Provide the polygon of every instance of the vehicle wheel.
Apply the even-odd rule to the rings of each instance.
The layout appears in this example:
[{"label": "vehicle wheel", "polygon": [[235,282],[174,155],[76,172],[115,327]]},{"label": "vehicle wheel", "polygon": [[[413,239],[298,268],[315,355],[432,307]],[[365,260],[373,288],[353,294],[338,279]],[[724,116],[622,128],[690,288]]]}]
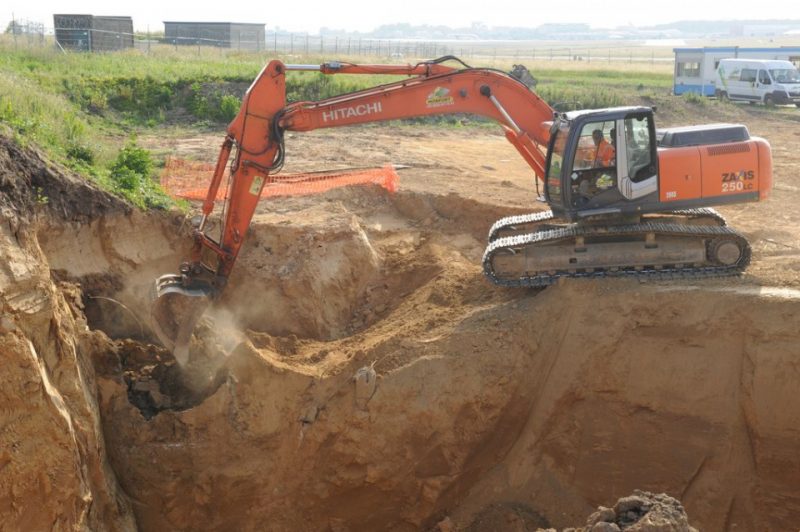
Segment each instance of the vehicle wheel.
[{"label": "vehicle wheel", "polygon": [[728,102],[730,101],[728,95],[729,94],[725,91],[720,91],[718,95],[719,100],[724,102]]},{"label": "vehicle wheel", "polygon": [[772,95],[768,94],[764,96],[764,102],[765,106],[770,107],[774,107],[775,104]]},{"label": "vehicle wheel", "polygon": [[800,108],[800,103],[796,103],[796,105],[795,103],[796,107]]}]

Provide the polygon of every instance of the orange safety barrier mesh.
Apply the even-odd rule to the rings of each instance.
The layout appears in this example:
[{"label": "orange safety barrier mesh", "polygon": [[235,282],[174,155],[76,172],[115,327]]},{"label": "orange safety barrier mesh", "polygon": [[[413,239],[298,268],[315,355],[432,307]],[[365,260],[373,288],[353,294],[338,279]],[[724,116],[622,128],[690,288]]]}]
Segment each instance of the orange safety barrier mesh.
[{"label": "orange safety barrier mesh", "polygon": [[[262,191],[261,198],[283,196],[316,194],[335,188],[352,185],[377,184],[392,192],[397,191],[399,178],[391,164],[380,168],[358,169],[352,170],[270,175]],[[207,188],[213,176],[214,165],[206,163],[167,158],[160,180],[161,187],[171,196],[192,200],[205,200]],[[224,201],[225,191],[225,181],[223,180],[217,195],[216,201]]]}]

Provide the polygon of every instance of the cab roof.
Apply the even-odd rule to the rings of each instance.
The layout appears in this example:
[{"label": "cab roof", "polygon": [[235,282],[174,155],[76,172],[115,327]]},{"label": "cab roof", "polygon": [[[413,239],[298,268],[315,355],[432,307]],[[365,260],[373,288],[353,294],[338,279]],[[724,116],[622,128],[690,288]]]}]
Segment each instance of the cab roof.
[{"label": "cab roof", "polygon": [[608,119],[615,119],[631,113],[654,112],[654,109],[650,107],[640,106],[621,106],[623,107],[618,107],[599,109],[587,109],[567,112],[563,114],[567,120],[572,121],[587,116],[595,114],[601,114],[608,115]]}]

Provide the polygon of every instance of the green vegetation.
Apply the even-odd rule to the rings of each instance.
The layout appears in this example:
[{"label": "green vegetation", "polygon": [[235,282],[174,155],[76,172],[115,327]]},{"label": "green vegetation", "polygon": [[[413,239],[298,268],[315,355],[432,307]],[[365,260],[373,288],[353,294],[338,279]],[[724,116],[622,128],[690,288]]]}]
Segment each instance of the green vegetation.
[{"label": "green vegetation", "polygon": [[[237,115],[245,91],[264,65],[264,54],[213,49],[160,47],[157,54],[148,55],[135,51],[101,54],[62,53],[53,47],[16,47],[0,37],[0,122],[9,127],[21,142],[37,144],[56,160],[142,207],[163,207],[169,203],[152,178],[154,171],[162,162],[128,140],[147,129],[177,126],[220,130]],[[609,107],[633,102],[636,96],[666,94],[671,86],[671,73],[665,69],[628,65],[617,70],[594,63],[544,63],[540,61],[528,63],[539,82],[537,93],[553,106],[562,109]],[[289,101],[316,100],[389,82],[403,78],[372,75],[327,76],[317,73],[292,72],[287,78],[287,97]],[[408,122],[453,127],[487,123],[481,119],[464,115],[418,118]],[[320,63],[322,58],[303,57],[301,63]],[[509,70],[511,65],[496,63],[488,66]],[[361,62],[386,61],[380,58],[357,58]],[[299,62],[293,56],[286,62]]]},{"label": "green vegetation", "polygon": [[620,106],[631,102],[630,98],[626,100],[621,91],[615,91],[608,88],[598,88],[593,91],[588,91],[579,87],[568,86],[559,84],[541,85],[537,88],[537,93],[554,108],[560,111],[565,111],[585,108],[590,109]]},{"label": "green vegetation", "polygon": [[708,103],[708,98],[700,94],[691,92],[687,92],[682,95],[684,101],[688,102],[695,105],[704,106]]},{"label": "green vegetation", "polygon": [[132,140],[120,151],[116,159],[111,166],[109,176],[112,190],[120,194],[141,208],[166,208],[171,204],[170,199],[161,189],[153,178],[153,162],[148,151],[140,147]]},{"label": "green vegetation", "polygon": [[0,76],[0,120],[12,128],[21,140],[30,141],[51,149],[61,156],[66,158],[71,153],[77,153],[78,149],[89,151],[89,123],[79,110],[73,108],[63,95],[41,90],[34,81],[12,72],[2,72]]},{"label": "green vegetation", "polygon": [[186,100],[185,106],[190,110],[193,116],[199,120],[203,120],[221,123],[228,123],[237,115],[241,104],[241,99],[237,96],[220,89],[216,89],[206,90],[201,82],[193,82],[189,88],[189,95]]}]

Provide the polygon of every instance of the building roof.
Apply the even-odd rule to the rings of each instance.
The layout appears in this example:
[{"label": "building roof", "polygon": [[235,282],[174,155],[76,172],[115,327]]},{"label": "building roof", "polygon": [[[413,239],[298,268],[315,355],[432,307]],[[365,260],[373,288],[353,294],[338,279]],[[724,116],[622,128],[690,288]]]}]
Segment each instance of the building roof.
[{"label": "building roof", "polygon": [[232,22],[213,22],[191,21],[163,21],[164,24],[186,24],[209,25],[244,25],[261,26],[265,26],[265,23],[254,23]]},{"label": "building roof", "polygon": [[800,52],[800,46],[771,47],[767,48],[749,47],[726,46],[722,47],[713,47],[691,48],[674,48],[673,53],[688,52],[752,52]]},{"label": "building roof", "polygon": [[93,18],[114,19],[131,19],[131,16],[114,16],[83,14],[54,14],[53,17],[88,17]]}]

